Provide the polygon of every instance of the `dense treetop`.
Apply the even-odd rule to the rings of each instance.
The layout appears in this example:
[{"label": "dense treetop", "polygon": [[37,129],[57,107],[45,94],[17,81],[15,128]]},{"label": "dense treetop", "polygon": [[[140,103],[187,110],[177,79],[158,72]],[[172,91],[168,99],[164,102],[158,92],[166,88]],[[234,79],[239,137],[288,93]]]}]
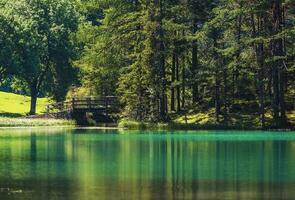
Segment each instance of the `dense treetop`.
[{"label": "dense treetop", "polygon": [[231,125],[235,123],[235,116],[250,116],[260,127],[285,127],[291,124],[288,118],[294,111],[295,89],[295,45],[295,3],[291,0],[139,0],[0,0],[0,77],[4,85],[12,90],[29,94],[33,98],[31,111],[33,115],[37,97],[41,95],[52,96],[54,100],[60,101],[71,95],[117,95],[121,103],[121,116],[144,121],[169,121],[175,115],[185,115],[189,113],[213,113],[215,124]]}]

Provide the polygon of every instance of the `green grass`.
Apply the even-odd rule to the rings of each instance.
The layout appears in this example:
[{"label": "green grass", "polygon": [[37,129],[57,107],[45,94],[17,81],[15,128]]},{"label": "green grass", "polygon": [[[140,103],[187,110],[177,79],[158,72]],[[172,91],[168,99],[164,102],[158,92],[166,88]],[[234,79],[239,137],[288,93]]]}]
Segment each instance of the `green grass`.
[{"label": "green grass", "polygon": [[217,130],[215,129],[222,130],[233,129],[237,130],[244,129],[253,129],[251,128],[246,128],[230,126],[231,127],[221,124],[214,124],[210,123],[202,124],[203,125],[196,123],[178,123],[174,121],[171,121],[167,123],[160,123],[142,122],[131,120],[126,119],[119,121],[118,126],[120,128],[122,128],[132,130],[183,130]]},{"label": "green grass", "polygon": [[293,111],[291,111],[287,112],[288,119],[291,124],[295,125],[295,110]]},{"label": "green grass", "polygon": [[[30,97],[11,93],[4,92],[0,92],[0,116],[11,117],[20,117],[24,116],[29,112],[30,106]],[[44,113],[46,109],[46,105],[50,102],[48,98],[38,98],[37,105],[37,113]]]},{"label": "green grass", "polygon": [[[185,114],[174,114],[170,115],[171,120],[167,123],[160,123],[140,122],[128,119],[124,119],[119,121],[119,127],[129,129],[159,129],[170,130],[174,129],[181,130],[197,130],[204,129],[208,130],[219,129],[224,130],[228,129],[233,130],[256,130],[261,129],[258,115],[254,115],[250,113],[233,113],[229,114],[228,120],[227,124],[223,123],[223,118],[221,115],[220,118],[221,122],[217,123],[215,116],[214,109],[210,109],[205,112],[201,112],[191,111]],[[295,111],[291,111],[287,113],[289,123],[292,125],[288,128],[294,129],[295,125]],[[268,125],[271,124],[272,118],[271,113],[266,113],[266,121]]]},{"label": "green grass", "polygon": [[137,121],[128,119],[121,119],[118,124],[119,129],[120,128],[123,128],[132,130],[147,129],[169,129],[169,124],[167,123],[159,123],[141,122]]},{"label": "green grass", "polygon": [[52,119],[34,119],[20,118],[16,118],[0,117],[0,127],[29,127],[48,126],[75,126],[75,122],[70,120]]},{"label": "green grass", "polygon": [[[76,122],[70,120],[50,119],[29,119],[25,117],[29,111],[30,107],[30,97],[11,93],[4,92],[0,92],[0,127],[25,127],[48,126],[74,126]],[[48,98],[38,98],[37,105],[37,114],[45,113],[46,109],[46,105],[50,102]]]}]

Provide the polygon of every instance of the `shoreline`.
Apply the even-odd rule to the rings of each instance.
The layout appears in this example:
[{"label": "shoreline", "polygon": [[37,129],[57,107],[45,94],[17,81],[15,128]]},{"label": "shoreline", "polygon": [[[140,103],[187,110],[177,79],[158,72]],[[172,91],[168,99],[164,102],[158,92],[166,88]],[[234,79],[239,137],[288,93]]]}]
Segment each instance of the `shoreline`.
[{"label": "shoreline", "polygon": [[294,128],[286,129],[256,129],[252,128],[246,129],[238,128],[210,128],[206,127],[192,128],[162,128],[148,128],[150,127],[142,128],[136,128],[118,127],[120,126],[114,127],[94,126],[78,126],[66,125],[60,126],[57,125],[53,126],[0,126],[0,131],[3,130],[11,130],[22,129],[20,130],[28,129],[32,130],[33,129],[49,129],[47,128],[54,129],[64,129],[85,130],[115,130],[136,131],[257,131],[278,132],[294,132],[295,130]]},{"label": "shoreline", "polygon": [[75,128],[75,126],[70,126],[70,125],[68,126],[6,126],[6,127],[4,126],[0,126],[0,130],[5,129],[38,129],[53,128],[67,128],[72,129],[70,128]]},{"label": "shoreline", "polygon": [[24,128],[33,127],[49,127],[60,126],[58,127],[64,126],[68,126],[66,127],[72,126],[76,126],[76,125],[75,121],[71,120],[57,119],[38,119],[20,118],[2,117],[0,117],[0,128],[15,127],[26,127]]},{"label": "shoreline", "polygon": [[36,119],[18,118],[14,118],[0,117],[0,130],[9,129],[35,129],[66,128],[80,130],[164,130],[179,130],[190,131],[207,130],[236,131],[240,130],[249,131],[281,131],[288,132],[295,131],[295,127],[292,125],[288,126],[290,127],[282,128],[268,127],[264,129],[257,127],[249,126],[241,124],[236,126],[235,125],[213,124],[187,124],[171,122],[163,123],[155,123],[124,120],[114,123],[106,124],[108,123],[101,123],[93,125],[80,126],[76,124],[74,120],[56,119]]},{"label": "shoreline", "polygon": [[231,131],[282,131],[288,132],[295,131],[295,127],[293,126],[282,128],[267,127],[263,129],[259,127],[248,126],[236,126],[232,125],[212,124],[206,124],[202,125],[198,124],[182,124],[170,122],[166,123],[156,123],[140,122],[130,121],[132,122],[128,122],[124,121],[126,122],[120,123],[118,125],[119,127],[124,128],[128,130],[181,130],[188,131],[193,130],[191,131],[206,130],[210,130]]}]

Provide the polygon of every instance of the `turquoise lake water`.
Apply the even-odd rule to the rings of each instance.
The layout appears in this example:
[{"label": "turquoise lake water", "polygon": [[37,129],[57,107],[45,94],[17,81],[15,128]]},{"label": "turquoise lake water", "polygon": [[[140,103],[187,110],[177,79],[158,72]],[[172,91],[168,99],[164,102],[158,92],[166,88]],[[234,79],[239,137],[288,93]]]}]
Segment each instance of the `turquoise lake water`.
[{"label": "turquoise lake water", "polygon": [[90,130],[80,130],[45,128],[43,129],[16,129],[0,130],[0,200],[16,199],[23,200],[89,200],[93,199],[110,200],[141,200],[195,199],[200,200],[290,200],[295,199],[295,132],[229,131],[156,131],[152,132],[144,131]]}]

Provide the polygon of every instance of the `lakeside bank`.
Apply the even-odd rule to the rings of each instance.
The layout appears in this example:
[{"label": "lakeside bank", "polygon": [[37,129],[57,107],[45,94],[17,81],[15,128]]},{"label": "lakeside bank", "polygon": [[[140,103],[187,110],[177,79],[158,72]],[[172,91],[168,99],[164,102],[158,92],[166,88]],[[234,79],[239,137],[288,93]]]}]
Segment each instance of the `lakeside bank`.
[{"label": "lakeside bank", "polygon": [[0,118],[0,127],[33,127],[52,126],[76,126],[76,122],[72,120],[56,119],[38,119],[20,118],[1,117]]}]

